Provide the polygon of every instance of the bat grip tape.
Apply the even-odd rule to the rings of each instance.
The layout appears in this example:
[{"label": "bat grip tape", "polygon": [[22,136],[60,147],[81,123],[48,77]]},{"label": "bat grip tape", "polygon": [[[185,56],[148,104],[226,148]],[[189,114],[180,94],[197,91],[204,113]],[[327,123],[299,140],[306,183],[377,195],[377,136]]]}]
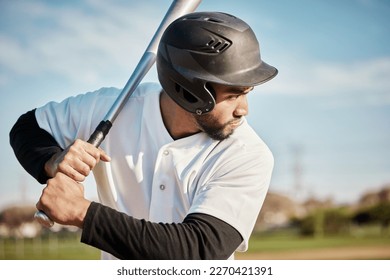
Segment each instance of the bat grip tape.
[{"label": "bat grip tape", "polygon": [[102,120],[91,135],[87,142],[95,146],[95,147],[99,147],[101,143],[102,143],[112,126],[112,123],[108,120]]}]

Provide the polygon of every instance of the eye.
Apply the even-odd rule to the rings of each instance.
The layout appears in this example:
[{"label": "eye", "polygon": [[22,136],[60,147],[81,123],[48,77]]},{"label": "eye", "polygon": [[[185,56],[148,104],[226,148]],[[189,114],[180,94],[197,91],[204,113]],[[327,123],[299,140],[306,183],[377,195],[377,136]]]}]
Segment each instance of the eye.
[{"label": "eye", "polygon": [[232,94],[230,95],[228,95],[227,98],[229,100],[236,100],[239,96],[240,95],[234,94],[235,95]]}]

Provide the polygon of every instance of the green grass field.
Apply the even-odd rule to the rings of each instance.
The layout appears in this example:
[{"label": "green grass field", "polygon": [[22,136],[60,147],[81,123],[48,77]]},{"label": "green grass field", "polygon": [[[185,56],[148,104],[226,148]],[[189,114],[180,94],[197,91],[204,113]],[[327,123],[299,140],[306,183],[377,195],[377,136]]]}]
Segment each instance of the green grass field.
[{"label": "green grass field", "polygon": [[0,239],[0,259],[15,260],[19,259],[30,260],[93,260],[100,259],[100,251],[92,247],[79,242],[80,238],[80,234],[69,235],[65,237],[59,236],[54,233],[43,238],[25,239]]},{"label": "green grass field", "polygon": [[[293,258],[300,253],[306,253],[300,258],[311,259],[317,259],[322,254],[326,254],[325,258],[330,259],[334,258],[338,259],[342,258],[363,259],[390,259],[390,236],[387,234],[364,234],[353,236],[349,235],[317,238],[309,237],[302,237],[292,232],[281,232],[254,234],[250,241],[250,246],[248,252],[244,253],[236,254],[238,259],[243,259],[247,258],[256,259],[267,259],[280,258],[284,256],[289,259]],[[34,259],[41,260],[95,260],[100,258],[100,254],[99,250],[79,242],[80,238],[80,233],[68,234],[64,236],[59,234],[52,233],[40,238],[30,239],[5,239],[0,238],[0,259],[14,260],[19,259],[30,260]],[[350,251],[350,255],[346,254],[340,256],[339,251],[345,252]]]},{"label": "green grass field", "polygon": [[293,235],[254,235],[250,241],[250,246],[248,252],[266,252],[287,251],[291,251],[309,249],[337,248],[344,247],[342,248],[356,247],[385,245],[390,246],[390,238],[387,236],[368,236],[362,237],[340,236],[335,236],[319,238],[308,237],[304,237]]},{"label": "green grass field", "polygon": [[284,231],[255,234],[251,238],[248,251],[244,253],[235,254],[238,259],[383,259],[390,260],[390,236],[389,231],[383,232],[378,226],[370,226],[365,228],[353,229],[351,234],[316,237],[307,237],[301,236],[293,231]]}]

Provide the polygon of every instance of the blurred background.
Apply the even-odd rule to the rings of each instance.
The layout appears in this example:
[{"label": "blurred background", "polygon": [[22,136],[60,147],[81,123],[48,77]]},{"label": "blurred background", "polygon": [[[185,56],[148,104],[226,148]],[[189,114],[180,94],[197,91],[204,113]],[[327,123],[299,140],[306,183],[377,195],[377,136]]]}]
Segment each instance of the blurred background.
[{"label": "blurred background", "polygon": [[[249,251],[238,258],[279,258],[390,259],[389,225],[390,175],[390,2],[386,0],[319,0],[275,1],[251,0],[241,1],[203,0],[197,11],[223,11],[237,16],[249,23],[259,38],[263,60],[279,69],[276,79],[257,87],[249,96],[249,122],[272,150],[275,158],[275,166],[269,194],[259,217]],[[0,143],[3,147],[0,152],[3,162],[0,166],[0,259],[100,258],[98,251],[78,243],[80,233],[73,228],[54,227],[50,232],[32,221],[35,203],[40,195],[42,186],[29,176],[18,163],[9,144],[8,133],[19,116],[25,112],[51,101],[60,101],[67,97],[109,86],[123,87],[145,49],[171,2],[167,0],[61,1],[0,0]],[[98,200],[92,179],[86,181],[86,193],[90,199]],[[143,81],[158,81],[154,67]]]}]

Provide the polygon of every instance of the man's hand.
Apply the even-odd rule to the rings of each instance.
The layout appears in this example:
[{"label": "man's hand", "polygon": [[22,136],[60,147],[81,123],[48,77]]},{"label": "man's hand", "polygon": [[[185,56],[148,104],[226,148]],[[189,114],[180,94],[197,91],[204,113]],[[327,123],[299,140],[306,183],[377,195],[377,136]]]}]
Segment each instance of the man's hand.
[{"label": "man's hand", "polygon": [[43,211],[55,222],[65,225],[73,225],[82,228],[85,215],[91,202],[84,197],[84,186],[61,172],[58,172],[55,177],[47,181],[47,185],[43,190],[39,201],[36,205],[37,209]]},{"label": "man's hand", "polygon": [[59,172],[64,174],[68,176],[78,182],[83,182],[90,172],[96,165],[100,160],[107,162],[111,160],[109,156],[101,149],[96,147],[89,143],[78,139],[69,146],[63,151],[54,155],[45,165],[45,170],[48,176],[52,178],[56,176]]}]

